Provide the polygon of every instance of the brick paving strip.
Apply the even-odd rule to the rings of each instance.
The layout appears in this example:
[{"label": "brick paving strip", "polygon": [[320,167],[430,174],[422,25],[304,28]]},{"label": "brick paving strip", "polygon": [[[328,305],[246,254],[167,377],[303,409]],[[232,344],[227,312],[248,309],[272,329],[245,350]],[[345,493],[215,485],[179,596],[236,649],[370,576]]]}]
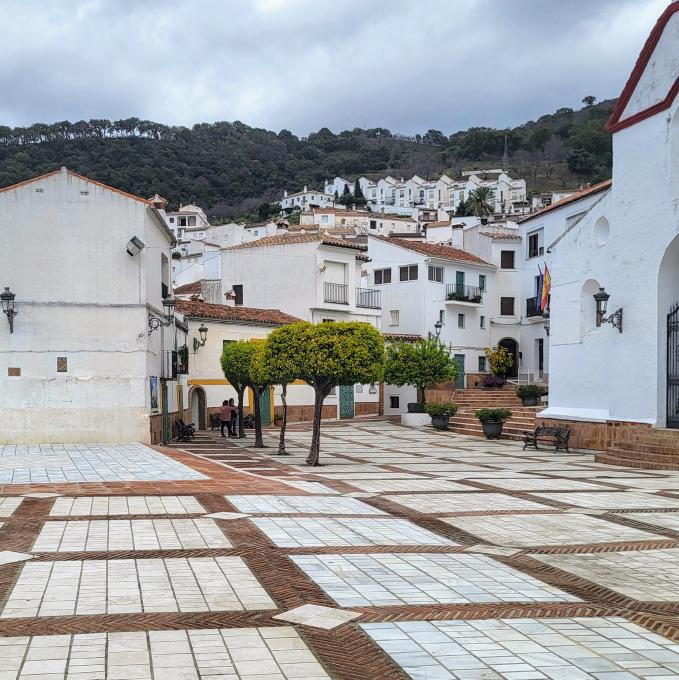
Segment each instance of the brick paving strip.
[{"label": "brick paving strip", "polygon": [[[679,592],[654,580],[655,598],[642,589],[633,597],[589,572],[589,555],[613,556],[612,566],[624,569],[623,553],[633,553],[641,570],[646,570],[646,556],[679,553],[679,493],[662,489],[639,495],[620,490],[621,508],[615,505],[618,489],[638,489],[633,480],[679,481],[679,475],[640,472],[626,481],[624,468],[610,468],[611,481],[603,481],[587,453],[565,456],[523,455],[519,447],[463,437],[408,430],[378,421],[354,421],[327,428],[323,436],[328,466],[311,470],[301,465],[308,430],[300,425],[290,431],[290,458],[278,458],[273,450],[255,451],[244,442],[223,442],[209,433],[182,450],[158,448],[159,452],[199,473],[204,479],[22,484],[2,486],[0,502],[0,550],[34,554],[32,561],[0,565],[0,637],[0,677],[4,680],[3,651],[25,663],[22,678],[63,678],[66,661],[89,655],[112,673],[120,657],[93,649],[132,649],[140,660],[140,678],[164,678],[185,668],[186,677],[214,677],[220,667],[224,678],[336,678],[342,680],[470,677],[483,663],[489,678],[515,677],[511,673],[539,672],[526,660],[523,668],[509,642],[502,647],[504,665],[463,644],[466,636],[487,636],[489,649],[504,637],[524,635],[536,658],[552,654],[555,673],[566,663],[549,645],[537,650],[530,627],[517,631],[499,624],[517,619],[535,621],[550,635],[578,635],[582,625],[595,645],[600,631],[611,631],[617,644],[631,637],[628,653],[651,646],[660,665],[679,676],[679,645]],[[186,611],[153,611],[25,617],[2,615],[27,566],[125,564],[220,559],[241,559],[272,606],[233,611],[197,611],[192,599]],[[529,537],[531,522],[562,516],[564,523],[581,521],[584,541],[570,543],[570,527],[557,544],[532,545],[528,537],[509,554],[479,554],[488,546],[512,545],[513,517]],[[332,630],[289,624],[271,617],[305,604],[338,608],[332,594],[361,617]],[[312,526],[308,545],[279,545],[280,527]],[[416,588],[418,564],[436,564],[441,570],[440,582]],[[374,528],[404,522],[392,546],[375,542]],[[67,650],[62,658],[40,646],[48,635],[73,636],[53,647]],[[445,511],[447,498],[481,502],[480,509]],[[535,601],[515,601],[505,582],[492,580],[500,573]],[[481,575],[482,590],[458,582],[461,568]],[[28,492],[58,492],[60,498],[12,498]],[[245,513],[248,517],[204,520],[206,513]],[[341,471],[349,466],[365,479],[355,485]],[[540,541],[551,538],[549,525],[536,525]],[[361,596],[343,596],[347,586],[363,588]],[[306,482],[321,484],[307,489],[340,495],[306,494]],[[531,480],[518,488],[512,489],[512,478]],[[201,541],[199,526],[211,545],[192,547]],[[396,490],[389,489],[390,473],[399,478]],[[365,540],[348,531],[351,527],[367,532]],[[606,668],[602,659],[601,672],[622,672],[624,667]],[[497,484],[475,475],[497,474]],[[590,507],[600,492],[604,508]],[[24,636],[34,636],[35,647],[26,647]],[[566,474],[583,472],[574,485]],[[221,540],[208,528],[214,525],[224,534]],[[529,469],[524,473],[514,467],[523,460]],[[571,672],[587,673],[585,661]],[[375,455],[364,445],[356,441],[373,442]],[[383,584],[395,589],[382,598]],[[422,469],[411,470],[413,458]],[[37,667],[43,675],[27,674]]]}]

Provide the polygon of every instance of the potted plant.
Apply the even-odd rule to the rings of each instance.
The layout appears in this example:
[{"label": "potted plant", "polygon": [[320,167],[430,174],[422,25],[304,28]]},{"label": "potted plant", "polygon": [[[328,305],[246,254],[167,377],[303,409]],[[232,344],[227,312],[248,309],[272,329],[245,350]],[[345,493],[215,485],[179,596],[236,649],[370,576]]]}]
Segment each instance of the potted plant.
[{"label": "potted plant", "polygon": [[519,398],[521,398],[523,406],[537,406],[541,397],[546,393],[543,387],[536,385],[521,385],[516,388],[516,393]]},{"label": "potted plant", "polygon": [[458,405],[454,403],[447,403],[431,403],[426,405],[426,412],[431,416],[432,426],[438,430],[447,430],[450,417],[455,415],[458,408]]},{"label": "potted plant", "polygon": [[476,411],[475,414],[481,423],[484,434],[487,439],[499,439],[502,432],[504,422],[512,416],[511,410],[504,408],[485,408]]},{"label": "potted plant", "polygon": [[491,374],[484,381],[484,387],[502,387],[506,381],[506,375],[514,365],[514,355],[504,347],[500,346],[492,348],[487,348],[484,350],[487,358]]}]

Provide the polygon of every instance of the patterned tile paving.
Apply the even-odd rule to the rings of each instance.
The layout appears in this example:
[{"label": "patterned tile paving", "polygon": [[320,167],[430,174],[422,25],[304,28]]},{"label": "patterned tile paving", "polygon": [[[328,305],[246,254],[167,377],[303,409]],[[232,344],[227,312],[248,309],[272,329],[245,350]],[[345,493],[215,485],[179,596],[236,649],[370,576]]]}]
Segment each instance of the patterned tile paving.
[{"label": "patterned tile paving", "polygon": [[462,493],[446,494],[386,496],[387,499],[422,513],[445,513],[475,511],[489,512],[511,510],[546,510],[547,506],[535,502],[498,493],[482,493]]},{"label": "patterned tile paving", "polygon": [[352,498],[320,496],[272,496],[240,495],[238,496],[226,496],[227,500],[235,506],[238,511],[255,514],[294,514],[298,513],[332,515],[382,515],[386,513],[378,509]]},{"label": "patterned tile paving", "polygon": [[257,628],[177,630],[168,631],[124,632],[6,638],[0,638],[0,677],[4,680],[51,680],[55,678],[71,680],[121,680],[187,680],[205,678],[216,680],[282,679],[297,680],[325,680],[330,678],[293,627],[263,627]]},{"label": "patterned tile paving", "polygon": [[611,543],[626,541],[651,541],[663,538],[654,534],[629,527],[623,526],[585,515],[540,514],[520,515],[491,515],[444,518],[443,521],[478,537],[484,541],[503,546],[542,546]]},{"label": "patterned tile paving", "polygon": [[104,560],[25,563],[0,618],[85,615],[115,613],[224,611],[250,609],[273,609],[275,605],[240,557],[219,557],[215,558],[193,558]]},{"label": "patterned tile paving", "polygon": [[33,547],[31,552],[82,552],[105,551],[141,551],[207,549],[220,549],[233,547],[212,519],[154,519],[152,520],[110,520],[52,521],[45,523]]},{"label": "patterned tile paving", "polygon": [[63,497],[56,500],[50,512],[50,516],[55,517],[82,516],[113,516],[136,515],[167,515],[198,514],[206,512],[199,502],[193,496],[91,496],[87,497]]},{"label": "patterned tile paving", "polygon": [[308,469],[304,462],[310,439],[308,425],[290,424],[288,457],[275,456],[278,432],[265,431],[266,450],[251,449],[252,440],[226,440],[204,432],[183,451],[106,445],[3,448],[0,457],[0,513],[25,497],[2,521],[0,549],[0,678],[54,680],[135,679],[283,680],[291,678],[357,680],[533,678],[616,680],[679,677],[674,639],[679,640],[679,549],[676,540],[679,499],[652,492],[679,489],[679,473],[645,471],[595,465],[589,453],[522,452],[521,445],[399,427],[384,421],[360,420],[323,425],[321,467]]},{"label": "patterned tile paving", "polygon": [[118,444],[103,444],[65,444],[41,445],[0,445],[0,484],[70,483],[104,481],[196,480],[206,478],[202,474],[140,443]]},{"label": "patterned tile paving", "polygon": [[468,603],[578,601],[574,597],[542,583],[492,559],[481,555],[403,554],[376,554],[324,555],[291,556],[292,560],[331,597],[341,606],[350,607],[369,605],[406,605]]},{"label": "patterned tile paving", "polygon": [[567,680],[629,680],[654,677],[666,680],[679,676],[679,646],[621,618],[563,619],[539,619],[461,621],[433,621],[363,624],[362,628],[415,680],[499,680],[503,678],[514,680],[530,680],[544,678]]},{"label": "patterned tile paving", "polygon": [[311,518],[254,518],[250,520],[278,547],[325,547],[383,545],[453,545],[455,544],[406,520],[390,518],[353,519]]},{"label": "patterned tile paving", "polygon": [[534,555],[535,559],[573,574],[639,601],[658,602],[679,602],[679,549],[654,550],[556,555]]}]

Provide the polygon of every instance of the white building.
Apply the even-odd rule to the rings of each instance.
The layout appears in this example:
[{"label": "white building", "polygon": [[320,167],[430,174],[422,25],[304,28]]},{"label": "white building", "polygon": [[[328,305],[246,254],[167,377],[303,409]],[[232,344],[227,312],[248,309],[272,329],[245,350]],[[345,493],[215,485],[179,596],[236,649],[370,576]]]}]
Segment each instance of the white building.
[{"label": "white building", "polygon": [[[679,103],[677,92],[679,73],[679,2],[670,4],[651,33],[607,125],[613,134],[613,185],[599,193],[588,208],[562,222],[556,234],[545,235],[545,250],[552,273],[550,356],[550,398],[545,417],[570,422],[586,444],[603,440],[607,447],[634,432],[646,432],[649,426],[679,428],[679,320],[674,310],[679,300]],[[603,324],[598,316],[594,296],[602,287],[610,296]],[[630,451],[630,456],[645,456],[643,446]],[[677,453],[679,438],[673,438],[673,450]],[[613,314],[622,309],[622,319]]]},{"label": "white building", "polygon": [[[380,291],[367,286],[367,246],[317,233],[300,233],[268,237],[222,250],[223,294],[232,293],[236,305],[264,309],[276,309],[314,323],[326,321],[356,321],[369,323],[379,329],[381,313]],[[379,413],[379,395],[376,386],[357,385],[339,388],[338,393],[327,398],[326,405],[330,409],[339,403],[344,407],[339,410],[342,417]]]},{"label": "white building", "polygon": [[16,295],[12,333],[4,315],[0,328],[0,411],[2,443],[160,441],[164,428],[167,439],[174,418],[180,417],[186,404],[185,377],[176,374],[185,335],[179,318],[161,326],[167,318],[162,299],[170,292],[170,254],[174,239],[160,214],[148,201],[63,169],[0,190],[0,239],[11,246],[0,253],[0,284]]},{"label": "white building", "polygon": [[[465,387],[465,374],[476,374],[487,370],[484,350],[494,342],[491,321],[501,319],[494,311],[497,296],[496,281],[496,266],[468,252],[448,246],[418,242],[397,238],[368,237],[370,281],[375,288],[381,291],[383,315],[382,331],[392,337],[400,335],[426,337],[435,331],[435,325],[439,320],[443,323],[440,338],[461,367],[457,388]],[[413,396],[400,389],[386,384],[384,394],[384,413],[389,414],[402,413]]]},{"label": "white building", "polygon": [[303,209],[311,207],[328,207],[334,205],[334,195],[327,194],[322,190],[309,189],[305,185],[302,191],[290,194],[286,190],[283,197],[280,201],[281,210],[286,211],[290,211],[294,209]]},{"label": "white building", "polygon": [[393,233],[409,233],[414,234],[418,233],[418,224],[416,220],[410,217],[388,214],[388,213],[330,208],[320,208],[303,212],[300,216],[300,226],[305,228],[315,226],[320,230],[329,229],[353,229],[357,235],[389,235]]}]

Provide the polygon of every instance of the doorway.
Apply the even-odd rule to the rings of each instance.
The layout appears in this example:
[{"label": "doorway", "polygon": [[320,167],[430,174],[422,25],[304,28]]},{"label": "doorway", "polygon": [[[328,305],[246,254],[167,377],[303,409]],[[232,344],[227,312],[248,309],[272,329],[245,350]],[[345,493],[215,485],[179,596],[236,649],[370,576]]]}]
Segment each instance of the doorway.
[{"label": "doorway", "polygon": [[458,374],[455,381],[455,389],[458,390],[464,389],[465,385],[465,354],[455,354],[454,359],[458,366]]},{"label": "doorway", "polygon": [[204,390],[199,387],[193,387],[190,396],[191,422],[194,423],[197,429],[206,429],[206,399]]},{"label": "doorway", "polygon": [[340,418],[343,419],[352,418],[355,416],[354,385],[339,385],[339,400]]},{"label": "doorway", "polygon": [[518,345],[517,341],[511,338],[503,338],[497,345],[504,348],[511,353],[514,358],[513,366],[508,370],[505,377],[510,378],[516,378],[518,374],[518,364],[519,360]]}]

